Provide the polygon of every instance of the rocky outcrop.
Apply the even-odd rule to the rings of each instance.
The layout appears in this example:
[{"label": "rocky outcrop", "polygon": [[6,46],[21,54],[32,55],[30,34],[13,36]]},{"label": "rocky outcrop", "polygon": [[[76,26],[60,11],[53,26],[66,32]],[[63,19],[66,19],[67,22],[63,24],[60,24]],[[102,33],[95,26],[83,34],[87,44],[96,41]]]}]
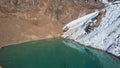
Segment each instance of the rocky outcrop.
[{"label": "rocky outcrop", "polygon": [[39,16],[37,15],[38,13],[40,18],[40,14],[43,15],[47,16],[51,16],[52,19],[57,20],[61,22],[65,23],[78,17],[78,16],[82,16],[91,12],[92,12],[97,9],[101,9],[104,5],[100,2],[97,0],[1,0],[0,3],[0,11],[7,12],[15,13],[18,12],[30,12],[31,10],[31,14],[34,16],[36,12],[37,14],[35,15]]},{"label": "rocky outcrop", "polygon": [[0,10],[10,12],[24,11],[27,11],[35,7],[35,4],[36,6],[39,2],[40,4],[40,0],[1,0],[0,3]]},{"label": "rocky outcrop", "polygon": [[49,8],[48,6],[45,13],[49,15],[54,16],[58,19],[57,20],[65,19],[69,17],[72,17],[70,18],[77,16],[75,15],[79,15],[79,13],[84,13],[82,14],[86,13],[85,14],[90,12],[96,9],[99,9],[103,7],[103,4],[102,3],[97,1],[98,0],[94,1],[96,0],[51,0],[49,6]]},{"label": "rocky outcrop", "polygon": [[95,48],[106,51],[116,56],[120,57],[120,12],[119,14],[120,10],[120,1],[116,1],[112,3],[108,3],[106,7],[100,11],[97,11],[93,13],[87,15],[77,19],[73,21],[68,24],[63,28],[64,32],[62,36],[63,37],[69,39],[71,39],[81,44],[85,44],[83,45],[88,46]]}]

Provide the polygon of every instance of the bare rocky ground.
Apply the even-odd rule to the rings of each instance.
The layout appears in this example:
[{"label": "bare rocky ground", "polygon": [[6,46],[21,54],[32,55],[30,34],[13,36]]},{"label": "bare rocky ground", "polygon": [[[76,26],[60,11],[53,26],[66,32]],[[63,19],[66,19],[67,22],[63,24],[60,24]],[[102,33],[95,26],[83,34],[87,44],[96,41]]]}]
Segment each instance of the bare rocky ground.
[{"label": "bare rocky ground", "polygon": [[25,42],[25,41],[38,40],[47,38],[58,37],[60,36],[62,32],[62,28],[66,23],[84,15],[94,11],[97,9],[100,9],[104,7],[104,5],[98,1],[96,0],[61,0],[0,0],[0,47],[2,47],[11,44]]},{"label": "bare rocky ground", "polygon": [[[42,16],[42,19],[38,20],[28,20],[14,16],[10,15],[9,16],[8,14],[4,16],[0,16],[0,46],[4,46],[10,44],[23,42],[27,41],[36,40],[48,38],[56,37],[60,36],[61,32],[62,25],[58,23],[54,22],[56,21],[52,21],[48,18],[44,18]],[[39,23],[40,22],[42,23]]]}]

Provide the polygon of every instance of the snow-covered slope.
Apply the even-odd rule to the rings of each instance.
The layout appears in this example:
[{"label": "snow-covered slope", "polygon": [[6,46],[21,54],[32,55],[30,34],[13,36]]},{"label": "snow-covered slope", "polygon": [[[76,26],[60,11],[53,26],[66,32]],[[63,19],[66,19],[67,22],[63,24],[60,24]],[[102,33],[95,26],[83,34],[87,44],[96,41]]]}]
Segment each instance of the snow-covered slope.
[{"label": "snow-covered slope", "polygon": [[101,1],[103,3],[108,3],[108,0],[98,0]]},{"label": "snow-covered slope", "polygon": [[75,41],[81,43],[79,44],[84,44],[84,45],[99,49],[106,51],[112,54],[120,57],[120,5],[119,1],[111,4],[110,4],[102,10],[101,11],[97,11],[95,12],[82,17],[75,20],[66,25],[65,26],[63,29],[64,33],[63,33],[62,37],[69,39],[71,39]]}]

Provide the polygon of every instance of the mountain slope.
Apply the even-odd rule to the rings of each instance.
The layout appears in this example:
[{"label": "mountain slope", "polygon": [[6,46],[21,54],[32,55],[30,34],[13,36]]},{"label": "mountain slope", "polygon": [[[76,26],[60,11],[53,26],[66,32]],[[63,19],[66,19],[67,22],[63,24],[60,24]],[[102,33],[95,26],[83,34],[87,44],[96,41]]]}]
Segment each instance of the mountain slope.
[{"label": "mountain slope", "polygon": [[75,41],[85,45],[88,46],[102,50],[106,51],[113,54],[113,55],[118,56],[120,57],[120,12],[119,14],[120,10],[120,1],[116,1],[113,3],[106,4],[108,5],[103,9],[101,11],[97,11],[95,12],[82,17],[75,20],[66,25],[63,29],[64,33],[63,33],[62,37],[69,39],[71,39]]},{"label": "mountain slope", "polygon": [[69,21],[71,21],[75,19],[79,16],[80,17],[86,14],[93,12],[97,9],[101,9],[105,5],[103,4],[97,0],[87,0],[89,1],[83,0],[0,0],[0,47],[2,47],[6,45],[11,44],[28,41],[35,40],[37,40],[45,38],[57,37],[61,35],[62,32],[61,28],[62,30],[63,25]]}]

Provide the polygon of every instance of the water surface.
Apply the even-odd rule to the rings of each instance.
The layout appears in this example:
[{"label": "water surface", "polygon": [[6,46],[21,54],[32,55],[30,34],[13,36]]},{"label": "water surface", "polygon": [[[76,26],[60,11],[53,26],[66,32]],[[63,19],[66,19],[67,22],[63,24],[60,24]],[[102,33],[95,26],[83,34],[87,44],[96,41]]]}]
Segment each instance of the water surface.
[{"label": "water surface", "polygon": [[0,48],[0,66],[2,66],[2,68],[120,68],[120,62],[114,57],[110,55],[100,51],[93,49],[89,48],[79,45],[76,43],[68,40],[64,40],[59,38],[53,38],[55,39],[51,39],[35,41],[19,44],[14,45],[2,48],[1,50]]}]

